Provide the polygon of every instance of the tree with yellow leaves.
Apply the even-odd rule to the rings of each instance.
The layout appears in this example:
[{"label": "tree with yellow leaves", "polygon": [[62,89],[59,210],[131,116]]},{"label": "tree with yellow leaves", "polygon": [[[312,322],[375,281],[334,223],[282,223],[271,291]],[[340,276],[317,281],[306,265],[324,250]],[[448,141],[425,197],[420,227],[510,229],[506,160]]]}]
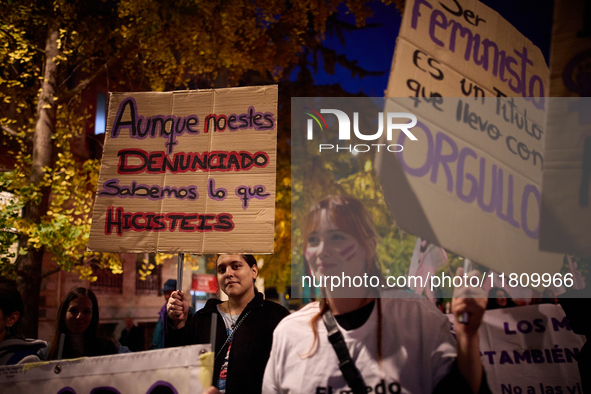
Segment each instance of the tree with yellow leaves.
[{"label": "tree with yellow leaves", "polygon": [[[0,188],[15,197],[0,210],[0,253],[6,254],[8,246],[18,239],[19,249],[15,264],[5,257],[0,262],[2,274],[16,276],[20,291],[27,305],[28,335],[36,336],[42,260],[45,252],[49,252],[56,264],[56,269],[77,270],[86,278],[92,275],[90,260],[116,270],[121,268],[115,255],[92,255],[84,251],[90,222],[90,210],[95,192],[98,163],[97,159],[76,157],[70,146],[83,131],[90,111],[81,104],[80,94],[92,83],[101,78],[111,91],[172,90],[236,85],[252,72],[267,81],[278,81],[299,61],[305,46],[321,42],[327,23],[343,0],[329,0],[320,2],[268,0],[227,0],[223,1],[171,0],[0,0],[3,15],[0,24],[0,120],[3,148],[12,160],[0,178]],[[278,211],[279,246],[289,244],[289,210],[285,210],[290,184],[288,171],[284,168],[278,177],[278,193],[283,209]],[[364,1],[350,0],[345,3],[361,24],[371,12]]]}]

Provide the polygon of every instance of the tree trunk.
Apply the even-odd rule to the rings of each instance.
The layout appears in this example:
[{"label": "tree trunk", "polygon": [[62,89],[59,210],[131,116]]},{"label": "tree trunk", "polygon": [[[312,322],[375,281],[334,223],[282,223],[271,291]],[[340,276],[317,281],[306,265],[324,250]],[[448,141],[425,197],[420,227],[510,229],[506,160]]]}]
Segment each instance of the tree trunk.
[{"label": "tree trunk", "polygon": [[[58,72],[55,60],[59,53],[58,46],[59,33],[57,22],[51,21],[48,27],[45,51],[45,70],[37,110],[37,120],[33,140],[32,166],[29,180],[31,185],[40,185],[44,176],[44,168],[51,166],[52,144],[51,137],[55,128],[57,106],[54,99],[57,94],[57,78]],[[31,248],[26,239],[20,239],[21,246],[27,249],[28,253],[18,258],[17,276],[17,283],[25,305],[25,315],[22,324],[24,334],[28,337],[37,338],[38,328],[40,291],[41,287],[42,264],[44,251]],[[34,225],[40,223],[42,216],[46,214],[48,207],[50,188],[40,189],[41,200],[28,202],[25,207],[24,218]]]}]

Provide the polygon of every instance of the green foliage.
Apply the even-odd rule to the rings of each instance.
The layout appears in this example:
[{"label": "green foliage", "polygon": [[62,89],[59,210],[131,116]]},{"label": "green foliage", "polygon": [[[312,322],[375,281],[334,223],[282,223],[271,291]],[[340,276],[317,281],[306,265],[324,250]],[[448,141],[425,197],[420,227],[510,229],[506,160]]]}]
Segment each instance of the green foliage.
[{"label": "green foliage", "polygon": [[[16,154],[16,165],[14,170],[0,174],[0,188],[14,195],[14,201],[0,210],[1,229],[12,229],[11,232],[0,232],[0,243],[3,257],[0,270],[5,274],[14,277],[15,264],[11,264],[7,258],[6,252],[11,245],[17,241],[17,234],[26,239],[27,248],[21,246],[19,254],[24,255],[28,252],[28,248],[43,249],[50,253],[56,264],[63,269],[69,271],[98,258],[98,261],[104,260],[94,253],[84,250],[88,241],[91,219],[91,210],[98,176],[99,164],[97,160],[80,161],[75,158],[70,148],[70,141],[76,137],[70,130],[65,122],[75,118],[64,110],[65,119],[60,118],[54,136],[56,151],[56,157],[54,167],[45,169],[45,177],[39,186],[28,182],[29,163],[27,159],[29,147],[21,143],[21,151]],[[43,198],[42,191],[45,187],[50,191],[51,196],[48,210],[38,222],[25,219],[19,214],[29,201],[39,202]],[[119,259],[114,256],[106,260],[114,271],[121,266]],[[84,270],[80,272],[85,279],[91,277],[92,270]]]},{"label": "green foliage", "polygon": [[[11,226],[18,215],[22,208],[22,204],[17,199],[11,199],[1,204],[0,215],[0,244],[0,276],[15,278],[14,265],[13,263],[16,257],[16,253],[13,247],[18,241],[17,229]],[[5,174],[0,173],[0,185],[4,184]]]}]

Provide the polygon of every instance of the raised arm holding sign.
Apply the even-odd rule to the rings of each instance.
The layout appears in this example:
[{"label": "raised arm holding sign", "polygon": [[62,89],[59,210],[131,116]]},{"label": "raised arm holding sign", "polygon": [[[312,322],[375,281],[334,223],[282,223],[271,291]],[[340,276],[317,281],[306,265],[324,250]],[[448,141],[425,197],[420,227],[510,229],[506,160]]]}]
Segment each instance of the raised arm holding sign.
[{"label": "raised arm holding sign", "polygon": [[204,308],[191,315],[189,305],[185,293],[178,291],[174,292],[169,300],[167,307],[169,319],[169,328],[166,342],[167,346],[178,346],[212,342],[211,327],[216,327],[215,335],[213,384],[218,389],[230,393],[245,392],[252,393],[261,392],[263,373],[271,348],[273,331],[281,319],[289,314],[287,310],[278,304],[263,299],[262,294],[257,291],[254,283],[258,273],[258,269],[255,258],[251,255],[232,255],[220,254],[216,264],[217,276],[220,288],[229,298],[224,302],[217,299],[209,299]]}]

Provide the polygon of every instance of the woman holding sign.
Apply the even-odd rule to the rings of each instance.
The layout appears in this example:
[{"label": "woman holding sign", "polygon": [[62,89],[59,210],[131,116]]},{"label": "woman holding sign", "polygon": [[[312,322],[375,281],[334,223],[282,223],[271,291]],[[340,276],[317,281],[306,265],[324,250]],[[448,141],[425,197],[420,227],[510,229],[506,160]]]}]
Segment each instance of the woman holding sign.
[{"label": "woman holding sign", "polygon": [[228,301],[209,299],[204,308],[193,314],[189,312],[189,299],[182,290],[173,292],[167,304],[169,320],[166,341],[167,347],[210,343],[211,320],[216,319],[217,323],[213,380],[214,386],[207,391],[209,393],[224,392],[228,394],[239,393],[260,393],[264,371],[271,348],[273,332],[279,321],[290,313],[278,304],[263,299],[263,295],[257,290],[254,284],[258,271],[255,258],[251,255],[227,255],[223,254],[218,256],[216,265],[218,282],[221,290],[229,297]]},{"label": "woman holding sign", "polygon": [[[305,259],[313,270],[316,280],[330,278],[325,286],[326,297],[319,302],[312,303],[283,320],[274,333],[273,346],[264,379],[263,393],[365,393],[372,392],[389,393],[476,392],[487,389],[480,360],[478,330],[486,305],[486,299],[455,298],[451,309],[456,317],[469,313],[468,324],[456,324],[457,346],[451,334],[448,319],[427,299],[413,293],[396,289],[387,290],[376,257],[377,234],[370,216],[360,201],[347,196],[331,196],[320,201],[310,208],[303,234]],[[342,279],[341,287],[336,285],[334,278]],[[351,277],[353,285],[345,283]]]}]

